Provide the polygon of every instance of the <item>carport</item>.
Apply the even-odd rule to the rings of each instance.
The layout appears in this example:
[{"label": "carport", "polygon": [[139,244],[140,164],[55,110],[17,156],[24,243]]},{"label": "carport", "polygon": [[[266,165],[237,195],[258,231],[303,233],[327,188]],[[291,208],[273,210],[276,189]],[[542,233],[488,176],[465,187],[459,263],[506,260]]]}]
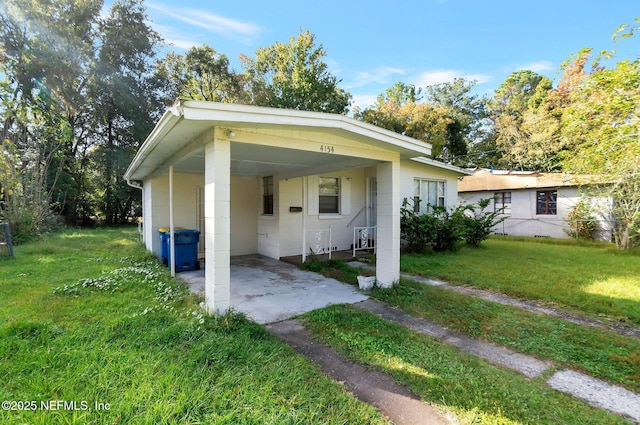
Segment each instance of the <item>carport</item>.
[{"label": "carport", "polygon": [[[376,275],[379,286],[390,286],[399,279],[400,241],[400,164],[402,160],[430,154],[430,145],[341,115],[199,101],[179,101],[165,113],[138,152],[124,176],[128,183],[143,190],[144,239],[148,250],[157,251],[157,229],[168,224],[173,231],[174,214],[190,214],[197,207],[175,199],[180,193],[179,184],[174,184],[174,171],[182,173],[183,181],[194,175],[201,175],[203,189],[202,204],[203,212],[205,275],[205,305],[209,312],[222,313],[232,307],[231,254],[231,245],[243,238],[231,232],[232,214],[260,214],[245,208],[232,209],[233,178],[258,178],[274,175],[280,182],[298,179],[304,182],[317,175],[345,170],[370,169],[378,181],[375,205],[377,229],[376,234],[377,255]],[[280,259],[280,247],[285,241],[294,242],[304,254],[306,247],[304,218],[300,228],[292,229],[289,223],[282,223],[282,230],[253,232],[253,237],[268,234],[269,240],[258,240],[256,253]],[[309,198],[302,188],[301,208],[310,208]],[[168,175],[168,186],[164,187],[158,179]],[[284,204],[287,209],[296,205]]]},{"label": "carport", "polygon": [[[304,271],[291,264],[259,255],[236,256],[230,258],[230,285],[231,289],[230,308],[242,313],[258,323],[263,324],[276,322],[332,304],[347,303],[355,303],[366,300],[368,297],[354,287],[316,273]],[[205,274],[203,270],[178,273],[179,278],[185,281],[193,292],[203,296],[205,292]]]}]

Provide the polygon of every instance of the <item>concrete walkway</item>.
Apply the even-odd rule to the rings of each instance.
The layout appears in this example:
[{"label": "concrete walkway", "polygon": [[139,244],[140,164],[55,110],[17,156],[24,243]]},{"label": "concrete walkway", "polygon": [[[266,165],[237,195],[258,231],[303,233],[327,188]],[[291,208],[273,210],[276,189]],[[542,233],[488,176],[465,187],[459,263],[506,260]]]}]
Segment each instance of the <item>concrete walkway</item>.
[{"label": "concrete walkway", "polygon": [[[534,301],[516,299],[505,295],[485,290],[460,286],[451,285],[444,281],[437,280],[421,276],[401,273],[401,277],[428,285],[441,287],[444,289],[502,304],[522,309],[527,311],[559,318],[575,324],[603,329],[614,332],[620,335],[640,338],[640,328],[636,326],[627,325],[619,323],[607,322],[596,320],[586,317],[568,313],[546,307]],[[346,263],[352,267],[373,270],[376,269],[368,264],[357,261]]]},{"label": "concrete walkway", "polygon": [[410,425],[443,425],[449,422],[437,409],[421,400],[404,386],[398,385],[390,375],[380,372],[367,369],[363,366],[347,359],[340,355],[333,349],[311,338],[305,329],[295,319],[265,326],[269,331],[283,340],[314,363],[335,380],[342,383],[359,399],[375,407],[395,424]]},{"label": "concrete walkway", "polygon": [[[549,362],[543,361],[487,342],[473,339],[465,335],[429,321],[411,316],[399,310],[377,301],[367,300],[354,306],[371,312],[386,320],[407,327],[412,330],[438,339],[453,345],[464,351],[482,358],[494,364],[517,371],[529,378],[539,377],[553,365]],[[550,387],[582,400],[595,407],[604,409],[623,416],[640,424],[640,395],[623,388],[572,370],[560,370],[545,381]]]},{"label": "concrete walkway", "polygon": [[[399,324],[415,331],[444,341],[494,364],[514,370],[529,378],[539,377],[552,367],[552,363],[519,353],[487,342],[476,340],[432,322],[411,316],[386,304],[371,300],[354,287],[317,274],[303,271],[292,265],[260,256],[232,257],[231,272],[231,306],[261,324],[273,323],[265,327],[315,363],[328,374],[348,388],[360,399],[373,405],[397,424],[444,424],[448,421],[435,408],[421,401],[406,388],[396,384],[389,375],[368,369],[341,356],[331,348],[312,339],[296,320],[274,323],[330,304],[349,303],[373,313],[386,320]],[[603,408],[640,424],[640,396],[630,391],[572,370],[561,370],[554,373],[545,381],[549,386],[584,401],[597,408]],[[204,293],[204,271],[179,273],[178,277],[188,282],[191,291]],[[519,307],[519,301],[504,297],[507,301],[493,298],[494,294],[484,291],[475,290],[463,293]],[[407,278],[456,290],[445,282],[405,275]],[[363,263],[350,264],[357,267],[368,266]],[[545,310],[537,313],[548,314]]]}]

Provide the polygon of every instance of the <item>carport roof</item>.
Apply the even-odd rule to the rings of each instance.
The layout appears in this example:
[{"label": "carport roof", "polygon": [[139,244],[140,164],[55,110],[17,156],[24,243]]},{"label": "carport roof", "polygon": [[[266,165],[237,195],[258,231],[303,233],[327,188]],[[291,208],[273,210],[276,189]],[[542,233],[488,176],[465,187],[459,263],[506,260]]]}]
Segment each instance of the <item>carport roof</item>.
[{"label": "carport roof", "polygon": [[[178,101],[175,105],[168,109],[147,138],[131,163],[124,176],[127,181],[143,179],[153,174],[169,160],[204,134],[216,127],[226,128],[232,131],[255,131],[270,132],[284,130],[306,133],[310,135],[329,134],[365,144],[374,148],[400,154],[401,159],[429,156],[432,152],[430,144],[359,121],[343,115],[304,111],[201,101]],[[447,169],[445,164],[430,160],[430,165]]]}]

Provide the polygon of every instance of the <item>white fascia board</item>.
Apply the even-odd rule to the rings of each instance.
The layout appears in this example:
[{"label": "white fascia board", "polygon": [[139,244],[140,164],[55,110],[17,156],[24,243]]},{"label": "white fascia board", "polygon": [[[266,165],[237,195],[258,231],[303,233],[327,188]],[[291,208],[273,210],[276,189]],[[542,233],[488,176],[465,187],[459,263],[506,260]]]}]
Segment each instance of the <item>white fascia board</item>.
[{"label": "white fascia board", "polygon": [[144,161],[157,146],[166,135],[183,119],[180,105],[174,105],[174,107],[167,109],[152,131],[141,146],[128,168],[123,177],[127,181],[140,179],[147,176],[138,176],[135,175]]},{"label": "white fascia board", "polygon": [[408,152],[404,155],[418,156],[431,154],[431,144],[384,129],[343,115],[255,106],[198,101],[184,101],[183,106],[185,119],[202,120],[211,120],[222,126],[237,124],[258,124],[280,126],[289,126],[303,128],[334,129],[355,134],[397,147]]},{"label": "white fascia board", "polygon": [[473,172],[453,165],[448,164],[428,158],[422,157],[415,157],[410,160],[420,163],[433,166],[439,168],[451,171],[463,175],[473,175]]}]

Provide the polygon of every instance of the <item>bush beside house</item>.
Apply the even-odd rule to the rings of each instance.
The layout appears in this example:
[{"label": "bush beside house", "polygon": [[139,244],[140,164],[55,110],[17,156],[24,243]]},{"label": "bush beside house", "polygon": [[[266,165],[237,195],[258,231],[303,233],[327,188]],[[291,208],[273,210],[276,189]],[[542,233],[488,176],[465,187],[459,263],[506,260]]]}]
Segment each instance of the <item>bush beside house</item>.
[{"label": "bush beside house", "polygon": [[428,249],[436,251],[454,251],[462,241],[469,246],[476,247],[491,234],[493,228],[506,218],[500,216],[501,210],[494,212],[485,210],[491,203],[492,199],[480,199],[477,204],[469,205],[461,205],[452,209],[441,206],[430,207],[427,213],[419,213],[419,200],[412,202],[405,198],[401,211],[401,236],[406,250],[410,252],[422,252]]}]

